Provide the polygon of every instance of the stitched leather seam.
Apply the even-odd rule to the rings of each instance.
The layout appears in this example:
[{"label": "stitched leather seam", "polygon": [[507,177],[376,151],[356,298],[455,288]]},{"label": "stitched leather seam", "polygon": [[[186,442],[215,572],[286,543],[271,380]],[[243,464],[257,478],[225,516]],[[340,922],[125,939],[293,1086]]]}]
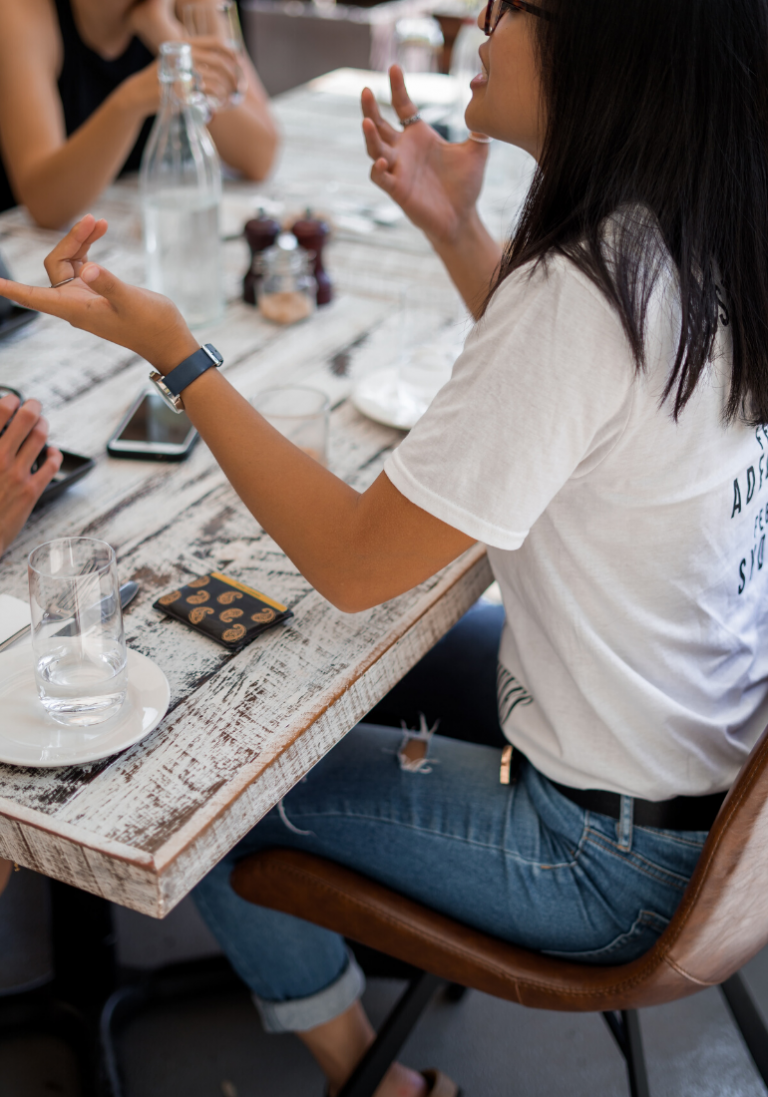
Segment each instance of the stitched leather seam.
[{"label": "stitched leather seam", "polygon": [[689,981],[701,987],[708,987],[718,985],[717,982],[700,980],[689,973],[669,957],[665,957],[665,963],[677,973]]}]

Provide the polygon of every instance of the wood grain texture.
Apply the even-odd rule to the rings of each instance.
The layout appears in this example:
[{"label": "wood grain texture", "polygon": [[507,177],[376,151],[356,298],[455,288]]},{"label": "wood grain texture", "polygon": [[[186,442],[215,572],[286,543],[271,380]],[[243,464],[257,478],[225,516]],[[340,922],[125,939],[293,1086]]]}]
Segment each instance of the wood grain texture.
[{"label": "wood grain texture", "polygon": [[[127,642],[162,666],[171,686],[171,706],[160,726],[144,742],[114,757],[86,766],[44,771],[0,766],[0,855],[150,915],[161,917],[436,643],[493,580],[480,545],[416,589],[368,612],[346,616],[320,597],[240,503],[202,441],[182,465],[108,459],[105,444],[146,377],[148,365],[133,354],[42,316],[0,346],[0,380],[42,400],[57,444],[96,457],[96,469],[57,502],[37,512],[0,563],[0,590],[27,597],[26,556],[35,545],[56,536],[84,534],[105,539],[116,548],[121,581],[136,577],[142,590],[125,617]],[[285,95],[275,106],[286,141],[279,171],[268,185],[227,184],[223,231],[232,234],[262,201],[288,220],[309,203],[340,222],[327,262],[338,290],[336,301],[306,324],[284,329],[268,323],[238,298],[247,255],[240,238],[224,244],[228,305],[224,321],[199,334],[223,350],[228,378],[248,399],[273,384],[307,383],[327,391],[332,404],[330,466],[360,491],[372,482],[403,435],[359,416],[347,399],[354,383],[368,371],[395,362],[403,347],[402,300],[419,287],[418,325],[408,327],[408,338],[421,340],[457,321],[454,292],[423,238],[404,220],[391,227],[365,226],[366,209],[387,200],[370,186],[356,103],[322,92],[322,83]],[[162,592],[215,568],[288,603],[295,617],[235,655],[158,613],[151,605]],[[109,219],[110,231],[96,257],[124,279],[143,280],[140,222],[134,181],[111,187],[92,211]],[[0,216],[0,247],[17,278],[46,284],[42,261],[57,235],[32,227],[24,210]],[[509,212],[510,177],[524,182],[531,166],[493,151],[483,203],[497,221]]]}]

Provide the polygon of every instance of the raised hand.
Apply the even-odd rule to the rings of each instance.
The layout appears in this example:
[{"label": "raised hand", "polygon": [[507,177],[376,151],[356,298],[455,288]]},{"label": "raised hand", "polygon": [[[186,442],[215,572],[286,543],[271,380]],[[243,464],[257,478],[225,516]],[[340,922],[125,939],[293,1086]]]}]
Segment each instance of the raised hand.
[{"label": "raised hand", "polygon": [[88,247],[107,232],[107,223],[86,214],[56,246],[44,262],[52,285],[71,279],[57,288],[31,287],[0,278],[0,294],[20,304],[64,319],[72,325],[135,351],[162,372],[172,369],[198,347],[179,311],[169,299],[159,294],[124,283],[100,266],[88,261]]},{"label": "raised hand", "polygon": [[[475,133],[465,142],[458,144],[446,142],[426,123],[418,122],[399,131],[383,119],[371,90],[367,88],[362,92],[363,128],[367,151],[372,160],[371,179],[401,206],[411,221],[437,245],[450,245],[455,243],[473,212],[481,189],[488,152],[487,139]],[[390,70],[393,107],[401,121],[413,117],[418,109],[408,96],[402,70],[394,65]]]}]

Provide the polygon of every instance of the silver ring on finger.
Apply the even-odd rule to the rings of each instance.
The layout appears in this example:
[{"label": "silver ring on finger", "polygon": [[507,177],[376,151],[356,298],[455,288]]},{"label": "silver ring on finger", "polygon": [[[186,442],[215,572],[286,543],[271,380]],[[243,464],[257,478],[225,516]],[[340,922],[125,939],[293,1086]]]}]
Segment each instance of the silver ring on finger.
[{"label": "silver ring on finger", "polygon": [[400,121],[403,128],[406,128],[419,122],[422,120],[419,112],[416,112],[415,114],[406,119]]},{"label": "silver ring on finger", "polygon": [[77,276],[72,276],[61,281],[54,284],[51,284],[50,288],[57,288],[64,285],[74,281]]}]

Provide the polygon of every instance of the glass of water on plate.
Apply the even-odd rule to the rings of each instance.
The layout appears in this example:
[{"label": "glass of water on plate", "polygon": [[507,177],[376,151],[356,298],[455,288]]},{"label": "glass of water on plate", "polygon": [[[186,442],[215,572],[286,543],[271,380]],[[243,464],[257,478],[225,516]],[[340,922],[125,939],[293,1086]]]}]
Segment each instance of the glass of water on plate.
[{"label": "glass of water on plate", "polygon": [[117,713],[125,700],[127,685],[126,660],[127,656],[122,617],[115,553],[111,546],[100,540],[82,537],[55,540],[41,545],[30,554],[28,568],[35,676],[39,697],[48,714],[58,723],[74,727],[86,727],[104,722]]}]

